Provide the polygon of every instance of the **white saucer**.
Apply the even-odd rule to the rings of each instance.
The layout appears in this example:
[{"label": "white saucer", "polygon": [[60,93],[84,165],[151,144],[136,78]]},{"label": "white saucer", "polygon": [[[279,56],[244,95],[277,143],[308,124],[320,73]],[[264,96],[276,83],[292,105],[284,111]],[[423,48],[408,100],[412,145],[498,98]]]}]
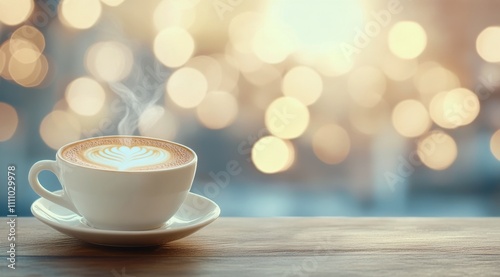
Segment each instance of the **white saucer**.
[{"label": "white saucer", "polygon": [[62,233],[71,236],[89,243],[109,246],[132,247],[138,247],[159,245],[168,242],[183,238],[195,232],[214,221],[220,215],[220,209],[217,204],[210,200],[197,194],[189,193],[184,203],[174,216],[165,223],[165,225],[157,229],[142,231],[119,231],[98,229],[88,226],[82,217],[65,208],[51,202],[43,198],[38,199],[32,204],[31,209],[34,216],[39,220]]}]

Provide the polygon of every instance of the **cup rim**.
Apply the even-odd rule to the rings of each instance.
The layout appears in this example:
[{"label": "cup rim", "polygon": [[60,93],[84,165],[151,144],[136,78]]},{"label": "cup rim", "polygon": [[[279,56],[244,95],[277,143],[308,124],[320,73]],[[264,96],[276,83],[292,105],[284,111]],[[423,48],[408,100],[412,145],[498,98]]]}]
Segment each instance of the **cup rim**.
[{"label": "cup rim", "polygon": [[[140,172],[144,173],[153,172],[157,172],[170,171],[189,166],[196,163],[198,158],[196,152],[187,146],[179,143],[168,140],[163,139],[144,136],[130,135],[108,135],[102,136],[91,137],[74,141],[66,144],[60,147],[56,153],[56,159],[77,167],[100,171],[110,172],[129,173],[134,173],[136,174]],[[87,141],[97,139],[102,139],[105,138],[136,138],[154,140],[164,142],[175,145],[179,146],[187,150],[193,154],[193,158],[187,163],[176,166],[169,167],[165,168],[152,169],[140,170],[119,170],[107,168],[93,167],[88,166],[84,164],[78,164],[73,162],[66,159],[62,156],[62,151],[68,147]]]}]

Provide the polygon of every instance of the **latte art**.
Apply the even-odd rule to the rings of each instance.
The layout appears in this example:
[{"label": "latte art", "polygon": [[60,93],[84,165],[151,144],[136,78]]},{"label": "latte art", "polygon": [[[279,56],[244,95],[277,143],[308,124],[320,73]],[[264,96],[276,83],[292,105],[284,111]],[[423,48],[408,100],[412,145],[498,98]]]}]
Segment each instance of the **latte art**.
[{"label": "latte art", "polygon": [[145,167],[160,164],[166,162],[171,156],[167,150],[149,146],[133,146],[133,147],[114,145],[103,145],[88,149],[84,152],[84,156],[89,162],[98,164],[118,170],[127,170],[139,167]]},{"label": "latte art", "polygon": [[118,171],[143,171],[167,169],[182,166],[192,162],[196,157],[193,151],[186,147],[172,142],[158,139],[133,136],[110,136],[108,137],[98,137],[80,141],[67,145],[60,150],[59,157],[73,164],[84,167]]}]

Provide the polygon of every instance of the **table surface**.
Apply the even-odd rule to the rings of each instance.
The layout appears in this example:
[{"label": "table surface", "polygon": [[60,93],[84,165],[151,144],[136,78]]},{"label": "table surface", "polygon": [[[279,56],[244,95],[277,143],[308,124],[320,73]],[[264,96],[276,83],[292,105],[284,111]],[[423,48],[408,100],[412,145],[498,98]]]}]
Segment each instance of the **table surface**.
[{"label": "table surface", "polygon": [[[324,217],[302,218],[220,218],[207,227],[188,237],[158,247],[140,248],[116,248],[91,245],[59,233],[35,219],[27,217],[17,219],[16,242],[16,270],[7,268],[7,223],[1,223],[1,261],[0,276],[102,276],[119,277],[166,276],[193,276],[204,275],[227,276],[365,276],[500,276],[500,218],[346,218]],[[7,218],[2,218],[2,222],[7,222]]]}]

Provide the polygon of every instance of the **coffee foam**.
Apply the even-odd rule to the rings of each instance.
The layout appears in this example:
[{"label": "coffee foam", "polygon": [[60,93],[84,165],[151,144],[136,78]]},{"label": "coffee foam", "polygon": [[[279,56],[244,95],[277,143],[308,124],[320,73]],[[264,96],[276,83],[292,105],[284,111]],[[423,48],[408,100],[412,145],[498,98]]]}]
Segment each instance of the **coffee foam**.
[{"label": "coffee foam", "polygon": [[135,137],[102,137],[78,142],[67,146],[60,152],[63,159],[75,164],[92,168],[107,169],[123,171],[144,171],[171,168],[183,165],[190,162],[194,159],[194,154],[184,147],[179,145],[160,140]]}]

